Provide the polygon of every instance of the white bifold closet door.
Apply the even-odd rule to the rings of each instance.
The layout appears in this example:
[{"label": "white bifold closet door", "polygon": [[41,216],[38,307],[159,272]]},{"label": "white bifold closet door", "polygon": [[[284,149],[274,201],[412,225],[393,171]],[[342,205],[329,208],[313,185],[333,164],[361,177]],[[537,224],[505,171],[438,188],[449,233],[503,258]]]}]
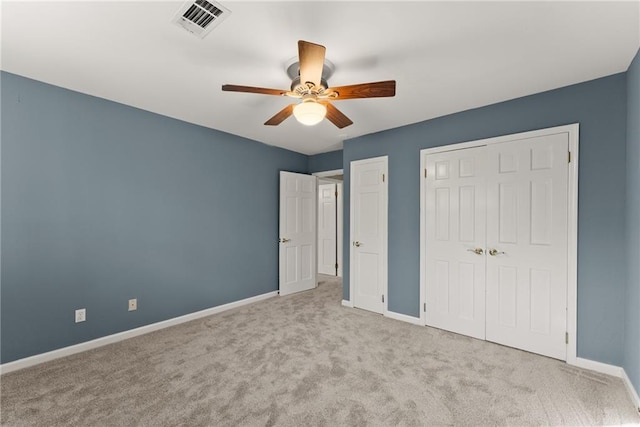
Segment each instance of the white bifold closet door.
[{"label": "white bifold closet door", "polygon": [[568,263],[568,169],[567,165],[568,133],[555,134],[427,155],[427,183],[425,191],[426,233],[426,320],[428,325],[518,348],[566,361],[566,326]]}]

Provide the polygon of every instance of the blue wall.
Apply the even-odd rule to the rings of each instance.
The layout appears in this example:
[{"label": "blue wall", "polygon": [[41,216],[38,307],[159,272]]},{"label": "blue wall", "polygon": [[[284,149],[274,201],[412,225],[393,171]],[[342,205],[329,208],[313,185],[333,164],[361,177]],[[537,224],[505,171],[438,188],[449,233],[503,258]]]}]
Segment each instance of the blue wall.
[{"label": "blue wall", "polygon": [[[639,215],[640,149],[638,125],[638,55],[629,72],[346,141],[344,150],[309,157],[2,72],[1,242],[2,246],[0,323],[2,363],[277,289],[277,199],[279,170],[306,172],[339,169],[345,164],[345,269],[349,268],[349,161],[389,154],[389,309],[413,316],[419,316],[419,149],[571,123],[580,122],[580,181],[578,319],[578,356],[623,366],[639,389],[640,319],[640,234]],[[602,259],[602,253],[617,253],[626,240],[629,259]],[[87,307],[88,322],[73,324],[73,309]],[[127,298],[139,299],[139,311],[126,312]],[[255,244],[248,248],[241,236],[252,236]],[[344,298],[349,299],[348,277],[345,277]],[[246,259],[250,259],[254,268],[246,269]]]},{"label": "blue wall", "polygon": [[[2,72],[1,77],[2,126],[1,191],[2,195],[1,362],[6,362],[278,289],[278,183],[280,170],[306,172],[309,157],[241,138]],[[74,324],[74,309],[87,307],[87,322]],[[127,299],[138,298],[138,311],[127,312]]]},{"label": "blue wall", "polygon": [[[625,239],[625,206],[626,77],[624,73],[592,81],[438,118],[399,128],[345,141],[343,154],[345,169],[344,237],[345,271],[349,269],[349,161],[383,155],[389,155],[388,273],[389,293],[389,310],[408,315],[418,317],[420,308],[419,289],[419,181],[420,149],[580,122],[579,211],[578,295],[578,356],[619,366],[623,363],[623,334],[626,276],[626,261],[619,254]],[[344,285],[344,298],[349,300],[349,282],[345,274]]]},{"label": "blue wall", "polygon": [[628,263],[627,276],[626,315],[624,367],[636,390],[640,393],[640,50],[636,55],[627,73],[627,191],[627,236],[628,240],[627,259]]},{"label": "blue wall", "polygon": [[309,173],[328,171],[335,170],[343,168],[343,150],[334,151],[315,155],[309,157]]}]

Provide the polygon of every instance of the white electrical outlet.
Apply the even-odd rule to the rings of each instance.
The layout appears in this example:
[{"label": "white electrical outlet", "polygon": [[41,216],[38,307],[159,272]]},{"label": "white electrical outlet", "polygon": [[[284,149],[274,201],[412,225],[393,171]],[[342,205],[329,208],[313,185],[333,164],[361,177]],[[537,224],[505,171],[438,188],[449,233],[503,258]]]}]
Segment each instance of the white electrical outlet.
[{"label": "white electrical outlet", "polygon": [[137,310],[137,299],[133,298],[135,299],[129,299],[128,302],[128,311],[133,311]]},{"label": "white electrical outlet", "polygon": [[80,309],[75,310],[75,323],[83,322],[86,321],[86,309],[84,308]]}]

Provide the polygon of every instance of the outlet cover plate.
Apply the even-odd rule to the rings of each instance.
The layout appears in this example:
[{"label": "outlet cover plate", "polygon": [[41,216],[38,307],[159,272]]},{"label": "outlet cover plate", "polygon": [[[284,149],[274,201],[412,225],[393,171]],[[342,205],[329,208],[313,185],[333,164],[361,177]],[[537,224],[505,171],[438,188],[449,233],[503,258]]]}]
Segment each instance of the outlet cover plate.
[{"label": "outlet cover plate", "polygon": [[135,298],[133,299],[129,299],[128,302],[128,311],[133,311],[137,310],[137,299]]},{"label": "outlet cover plate", "polygon": [[80,309],[75,310],[75,323],[78,323],[86,321],[86,309],[84,308]]}]

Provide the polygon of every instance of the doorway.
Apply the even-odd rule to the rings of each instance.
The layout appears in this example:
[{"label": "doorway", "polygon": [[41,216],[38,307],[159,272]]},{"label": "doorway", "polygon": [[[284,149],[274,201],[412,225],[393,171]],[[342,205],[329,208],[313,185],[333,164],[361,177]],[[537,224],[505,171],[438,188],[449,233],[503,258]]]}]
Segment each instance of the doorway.
[{"label": "doorway", "polygon": [[342,263],[343,243],[343,169],[314,173],[318,177],[317,226],[317,237],[318,273],[338,277],[343,277]]}]

